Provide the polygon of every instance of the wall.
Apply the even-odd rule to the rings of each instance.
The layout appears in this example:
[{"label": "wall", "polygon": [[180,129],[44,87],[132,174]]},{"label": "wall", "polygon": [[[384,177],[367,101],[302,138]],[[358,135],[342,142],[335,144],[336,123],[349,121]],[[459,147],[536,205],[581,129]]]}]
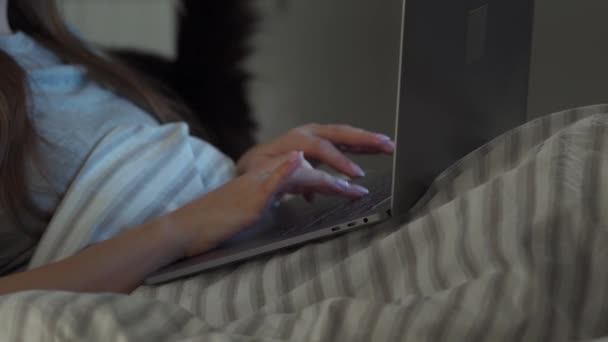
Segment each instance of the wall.
[{"label": "wall", "polygon": [[605,18],[608,11],[608,0],[536,0],[535,36],[533,50],[533,59],[530,89],[529,112],[531,116],[537,116],[563,109],[582,105],[608,102],[608,87],[605,82],[608,78],[608,23]]},{"label": "wall", "polygon": [[273,0],[259,0],[258,5],[265,20],[255,41],[257,50],[249,64],[257,77],[251,86],[251,101],[262,122],[266,123],[261,132],[262,138],[268,138],[296,125],[311,121],[324,123],[333,122],[345,122],[392,134],[397,94],[396,95],[400,33],[401,0],[372,1],[368,0],[319,0],[291,1],[286,9],[278,8]]},{"label": "wall", "polygon": [[176,2],[172,0],[59,0],[65,15],[70,23],[82,34],[90,40],[109,46],[137,48],[147,50],[153,50],[167,56],[172,56],[174,51],[173,40],[175,33],[175,18],[172,13]]},{"label": "wall", "polygon": [[[250,100],[262,125],[261,138],[267,139],[295,125],[309,121],[328,122],[344,121],[390,133],[395,100],[400,0],[289,0],[286,7],[279,6],[278,0],[256,0],[256,5],[262,14],[263,20],[254,41],[256,52],[247,64],[256,77],[250,88]],[[608,101],[608,91],[604,89],[604,80],[608,78],[608,45],[608,25],[604,19],[608,9],[608,2],[604,0],[536,0],[536,15],[530,85],[529,112],[531,117],[574,106]],[[171,13],[173,0],[61,0],[65,3],[67,16],[88,37],[102,43],[150,48],[168,55],[172,54],[171,36],[174,32],[174,22]]]},{"label": "wall", "polygon": [[[386,118],[391,115],[395,80],[396,37],[400,0],[373,1],[369,0],[308,0],[304,1],[291,1],[291,8],[286,11],[272,11],[266,6],[265,16],[266,20],[253,65],[260,77],[252,87],[252,100],[259,115],[267,125],[262,132],[262,137],[269,137],[293,125],[305,121],[306,116],[319,121],[349,121],[371,128],[386,130]],[[590,104],[608,102],[608,88],[605,84],[608,79],[608,24],[605,19],[608,8],[608,0],[535,0],[535,19],[533,37],[528,113],[531,118],[567,108]],[[263,3],[272,3],[272,0],[257,0]]]},{"label": "wall", "polygon": [[[390,133],[395,108],[398,60],[400,0],[371,1],[367,0],[319,0],[291,1],[288,7],[279,6],[277,0],[257,0],[256,5],[263,19],[254,40],[256,52],[247,64],[256,79],[250,86],[250,100],[261,123],[260,138],[268,139],[296,125],[308,122],[344,122]],[[62,0],[68,20],[89,39],[110,46],[132,46],[151,49],[170,56],[174,52],[170,37],[175,30],[171,12],[172,2],[163,0],[108,0]]]}]

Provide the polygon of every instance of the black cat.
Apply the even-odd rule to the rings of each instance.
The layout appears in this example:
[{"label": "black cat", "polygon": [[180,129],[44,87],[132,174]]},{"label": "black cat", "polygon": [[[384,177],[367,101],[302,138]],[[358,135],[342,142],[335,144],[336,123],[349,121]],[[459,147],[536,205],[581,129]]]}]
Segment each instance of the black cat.
[{"label": "black cat", "polygon": [[192,110],[208,134],[207,139],[230,157],[236,159],[255,144],[255,135],[257,127],[247,100],[246,87],[249,76],[241,65],[250,52],[249,39],[255,28],[256,17],[249,0],[182,0],[177,14],[179,18],[176,57],[173,61],[147,52],[127,50],[111,52],[116,56],[146,76],[158,81],[182,99]]}]

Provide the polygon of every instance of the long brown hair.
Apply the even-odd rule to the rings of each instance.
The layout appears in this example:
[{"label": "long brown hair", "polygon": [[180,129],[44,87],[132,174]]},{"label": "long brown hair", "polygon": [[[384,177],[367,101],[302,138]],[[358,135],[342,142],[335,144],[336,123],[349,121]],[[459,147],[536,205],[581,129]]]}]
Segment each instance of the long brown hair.
[{"label": "long brown hair", "polygon": [[[122,64],[100,56],[87,48],[82,41],[73,35],[65,25],[54,0],[9,0],[9,21],[13,30],[22,31],[56,53],[66,63],[82,65],[87,68],[89,76],[103,86],[128,99],[141,108],[153,115],[161,122],[177,121],[183,119],[185,115],[192,118],[185,106],[171,98],[169,93],[161,89]],[[28,111],[29,95],[25,71],[9,56],[0,50],[0,144],[0,207],[17,225],[23,225],[20,217],[24,211],[37,211],[28,193],[28,186],[25,174],[27,160],[36,155],[36,147],[40,140],[36,134],[34,125],[30,120]]]}]

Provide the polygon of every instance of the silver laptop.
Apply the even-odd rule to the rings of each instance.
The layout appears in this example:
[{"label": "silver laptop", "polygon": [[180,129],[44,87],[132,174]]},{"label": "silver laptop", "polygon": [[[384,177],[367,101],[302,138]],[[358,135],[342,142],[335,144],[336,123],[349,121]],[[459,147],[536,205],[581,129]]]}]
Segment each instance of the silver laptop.
[{"label": "silver laptop", "polygon": [[438,174],[469,152],[505,131],[525,122],[527,101],[533,13],[533,2],[528,0],[404,0],[401,39],[400,76],[395,124],[396,152],[393,157],[392,168],[368,171],[368,176],[355,182],[368,187],[371,194],[358,200],[351,201],[334,198],[320,198],[312,205],[298,197],[290,198],[268,212],[266,217],[234,238],[215,249],[199,256],[180,261],[153,274],[146,279],[146,284],[157,284],[289,248],[295,247],[314,240],[328,238],[367,226],[373,226],[392,217],[394,224],[400,224],[407,220],[409,211],[425,192],[433,190],[428,187]]}]

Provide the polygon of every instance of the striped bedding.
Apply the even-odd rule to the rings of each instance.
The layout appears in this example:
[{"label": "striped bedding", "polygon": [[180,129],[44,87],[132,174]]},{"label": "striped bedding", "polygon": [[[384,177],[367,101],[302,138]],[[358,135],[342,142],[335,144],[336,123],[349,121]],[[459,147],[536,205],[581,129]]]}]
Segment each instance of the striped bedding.
[{"label": "striped bedding", "polygon": [[[414,221],[398,227],[386,224],[322,242],[157,287],[140,287],[131,295],[28,292],[0,297],[0,340],[149,341],[571,341],[608,340],[608,209],[608,104],[565,111],[532,122],[506,134],[469,155],[440,176],[416,208]],[[127,227],[172,209],[226,181],[232,165],[222,164],[218,152],[203,143],[192,144],[183,125],[176,125],[153,129],[119,130],[96,149],[55,216],[30,266],[34,267],[69,256],[85,246],[110,237]]]}]

